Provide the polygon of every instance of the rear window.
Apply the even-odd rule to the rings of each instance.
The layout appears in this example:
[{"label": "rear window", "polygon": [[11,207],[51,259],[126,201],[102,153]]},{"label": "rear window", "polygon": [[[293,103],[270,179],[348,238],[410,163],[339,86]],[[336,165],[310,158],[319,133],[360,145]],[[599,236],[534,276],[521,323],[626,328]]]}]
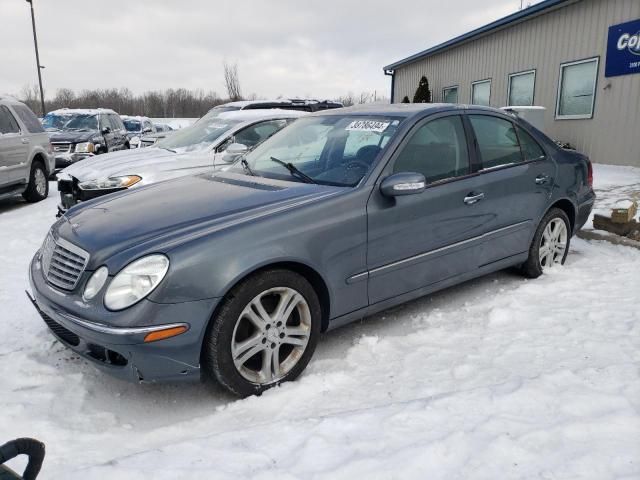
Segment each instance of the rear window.
[{"label": "rear window", "polygon": [[23,105],[13,105],[13,108],[16,112],[30,133],[44,133],[44,129],[42,125],[34,113],[27,106]]}]

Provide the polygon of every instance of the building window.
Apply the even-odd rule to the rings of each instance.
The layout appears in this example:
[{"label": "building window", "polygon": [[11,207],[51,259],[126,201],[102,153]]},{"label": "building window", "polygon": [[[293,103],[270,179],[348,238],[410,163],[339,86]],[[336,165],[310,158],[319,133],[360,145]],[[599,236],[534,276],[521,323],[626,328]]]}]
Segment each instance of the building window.
[{"label": "building window", "polygon": [[457,86],[453,86],[451,87],[447,87],[443,89],[443,93],[442,95],[444,104],[445,103],[458,103],[458,88]]},{"label": "building window", "polygon": [[557,98],[556,113],[556,119],[588,119],[593,117],[593,113],[599,61],[598,57],[574,62],[562,64],[561,63]]},{"label": "building window", "polygon": [[490,106],[491,80],[483,80],[481,81],[473,82],[471,89],[471,103],[475,105]]},{"label": "building window", "polygon": [[522,72],[509,75],[508,90],[508,106],[532,106],[534,101],[535,77],[535,70],[529,70],[531,71]]}]

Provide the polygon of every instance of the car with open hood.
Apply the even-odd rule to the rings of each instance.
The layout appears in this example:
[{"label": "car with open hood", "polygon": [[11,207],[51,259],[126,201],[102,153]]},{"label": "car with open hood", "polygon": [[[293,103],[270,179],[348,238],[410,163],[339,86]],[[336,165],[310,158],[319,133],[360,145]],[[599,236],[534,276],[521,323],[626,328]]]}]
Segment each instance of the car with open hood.
[{"label": "car with open hood", "polygon": [[89,201],[74,207],[52,226],[29,268],[33,303],[55,336],[68,347],[113,375],[139,382],[198,380],[214,381],[240,396],[255,394],[298,376],[310,360],[322,332],[449,286],[508,267],[517,267],[532,279],[564,263],[572,236],[588,219],[594,200],[591,163],[586,156],[559,148],[551,139],[517,116],[486,107],[443,104],[404,104],[349,108],[312,114],[293,123],[238,159],[228,170],[184,177]]},{"label": "car with open hood", "polygon": [[56,172],[72,164],[93,156],[125,149],[129,149],[129,141],[125,127],[117,113],[110,109],[74,109],[64,108],[47,113],[42,120],[42,125],[49,134],[55,158]]},{"label": "car with open hood", "polygon": [[227,166],[234,161],[236,156],[254,147],[297,118],[304,116],[306,112],[288,111],[275,109],[243,112],[227,112],[203,117],[197,123],[174,132],[168,137],[156,143],[153,147],[125,151],[86,160],[64,170],[58,174],[58,188],[61,200],[58,212],[63,212],[82,201],[131,188],[137,188],[157,182],[186,175],[195,174]]}]

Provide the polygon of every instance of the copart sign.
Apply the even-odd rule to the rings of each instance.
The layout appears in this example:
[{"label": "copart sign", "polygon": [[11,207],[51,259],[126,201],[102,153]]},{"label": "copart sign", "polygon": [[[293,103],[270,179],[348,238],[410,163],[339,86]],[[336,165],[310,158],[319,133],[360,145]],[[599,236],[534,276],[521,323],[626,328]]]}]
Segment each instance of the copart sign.
[{"label": "copart sign", "polygon": [[607,51],[606,61],[605,76],[610,77],[638,73],[640,73],[640,19],[609,27]]}]

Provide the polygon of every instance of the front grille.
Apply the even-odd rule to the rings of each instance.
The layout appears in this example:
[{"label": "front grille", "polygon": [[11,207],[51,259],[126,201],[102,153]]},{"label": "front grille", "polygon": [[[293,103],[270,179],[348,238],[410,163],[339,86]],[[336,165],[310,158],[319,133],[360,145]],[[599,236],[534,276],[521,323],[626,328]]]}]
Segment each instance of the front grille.
[{"label": "front grille", "polygon": [[42,248],[41,258],[43,271],[48,282],[64,290],[73,290],[76,286],[89,260],[89,254],[80,248],[61,238],[55,240],[53,236],[49,233]]},{"label": "front grille", "polygon": [[154,141],[142,140],[139,145],[141,149],[142,148],[147,147],[152,145],[156,142]]},{"label": "front grille", "polygon": [[67,142],[62,142],[58,143],[52,143],[52,146],[54,153],[69,153],[71,150],[71,143]]}]

